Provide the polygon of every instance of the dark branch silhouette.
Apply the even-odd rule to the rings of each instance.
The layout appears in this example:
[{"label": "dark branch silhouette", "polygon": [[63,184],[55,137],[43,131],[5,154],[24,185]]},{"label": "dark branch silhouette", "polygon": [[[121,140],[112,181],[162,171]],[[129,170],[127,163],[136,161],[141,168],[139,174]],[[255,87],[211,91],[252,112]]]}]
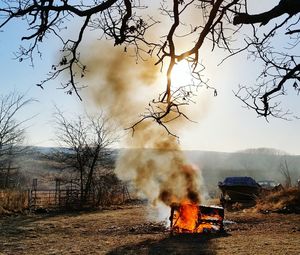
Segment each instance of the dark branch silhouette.
[{"label": "dark branch silhouette", "polygon": [[261,26],[266,25],[269,21],[278,17],[284,14],[287,14],[291,16],[296,14],[300,12],[300,3],[299,1],[291,0],[281,0],[278,5],[275,6],[275,7],[268,11],[261,13],[252,15],[247,13],[239,13],[234,17],[233,22],[234,25],[243,24],[251,24],[260,23]]},{"label": "dark branch silhouette", "polygon": [[[285,119],[289,119],[292,113],[289,109],[285,110],[282,106],[281,102],[278,98],[287,95],[287,91],[294,90],[298,95],[300,91],[298,85],[300,79],[299,60],[300,56],[297,51],[300,39],[299,30],[293,28],[299,26],[300,1],[286,0],[281,0],[275,7],[268,11],[259,14],[237,13],[233,20],[233,24],[237,25],[250,24],[253,26],[253,35],[248,37],[246,41],[246,47],[242,50],[247,50],[254,59],[260,60],[264,63],[264,67],[259,77],[259,83],[255,86],[246,87],[242,85],[235,94],[238,98],[244,102],[248,108],[254,109],[258,115],[266,117],[271,116]],[[260,22],[260,26],[264,26],[272,20],[278,21],[276,19],[283,15],[286,17],[272,27],[267,33],[259,34],[259,30],[252,25]],[[287,38],[288,46],[278,50],[271,41],[277,38],[287,35],[291,36],[296,34],[296,36]]]},{"label": "dark branch silhouette", "polygon": [[[37,85],[43,88],[46,82],[67,73],[69,78],[61,86],[69,94],[75,93],[81,99],[79,90],[86,86],[81,80],[86,74],[88,67],[80,60],[80,46],[86,34],[91,30],[96,30],[105,40],[113,40],[115,46],[122,46],[126,52],[128,48],[133,49],[137,61],[143,61],[145,57],[157,57],[156,65],[166,65],[166,82],[164,91],[157,98],[150,102],[149,106],[139,120],[131,126],[134,132],[136,125],[147,119],[151,119],[166,129],[169,134],[177,136],[168,129],[168,122],[180,117],[190,119],[184,112],[185,107],[193,102],[192,97],[201,86],[213,89],[213,95],[217,96],[217,91],[202,78],[201,51],[203,45],[210,45],[212,50],[219,48],[226,50],[231,57],[247,50],[250,56],[264,63],[264,68],[258,79],[259,83],[249,87],[241,85],[235,95],[259,115],[264,117],[271,116],[285,118],[289,111],[284,111],[278,98],[286,94],[287,86],[291,87],[299,94],[299,56],[296,51],[300,40],[299,20],[300,0],[282,0],[275,6],[268,11],[254,14],[248,13],[248,0],[195,0],[185,1],[179,0],[161,1],[160,14],[168,18],[167,32],[154,39],[148,35],[156,26],[160,26],[160,20],[154,19],[146,9],[150,7],[150,3],[134,0],[106,0],[84,1],[53,0],[13,1],[3,0],[0,6],[0,29],[4,29],[8,23],[14,20],[26,20],[28,34],[23,36],[21,40],[30,42],[28,47],[21,46],[15,57],[21,61],[29,59],[33,65],[34,56],[42,54],[38,46],[52,35],[58,38],[62,44],[60,61],[53,64],[48,76]],[[171,75],[174,70],[174,66],[181,61],[188,61],[194,81],[190,84],[183,84],[179,89],[174,87]],[[242,36],[238,32],[242,26],[252,25],[253,34],[248,34],[244,40],[247,44],[239,49],[232,48],[232,42]],[[79,23],[75,38],[68,38],[63,32],[73,20]],[[288,44],[284,49],[277,50],[272,43],[275,36],[286,36]],[[185,24],[183,17],[196,9],[198,17],[193,24]],[[185,38],[188,46],[184,51],[176,44],[179,37]],[[266,24],[272,27],[268,32],[265,28]]]}]

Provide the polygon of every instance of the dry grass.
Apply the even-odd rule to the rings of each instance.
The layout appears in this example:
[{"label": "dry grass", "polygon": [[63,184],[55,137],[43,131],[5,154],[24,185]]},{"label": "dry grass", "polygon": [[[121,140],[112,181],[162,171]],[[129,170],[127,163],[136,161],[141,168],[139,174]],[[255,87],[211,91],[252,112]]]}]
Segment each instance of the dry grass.
[{"label": "dry grass", "polygon": [[0,215],[4,214],[8,214],[12,212],[18,212],[22,211],[28,207],[28,193],[27,191],[9,190],[1,190],[0,193]]},{"label": "dry grass", "polygon": [[272,192],[258,199],[256,206],[256,210],[261,211],[277,211],[286,208],[293,210],[297,210],[298,209],[296,208],[300,206],[300,190],[296,188],[290,188],[282,190],[276,192]]},{"label": "dry grass", "polygon": [[65,214],[47,214],[43,215],[11,216],[0,219],[0,255],[45,254],[117,254],[121,255],[128,254],[144,254],[191,255],[212,254],[221,255],[236,254],[234,255],[257,254],[263,255],[272,254],[281,255],[285,254],[298,255],[300,248],[300,215],[294,214],[285,215],[277,214],[263,214],[243,211],[226,213],[224,218],[236,222],[224,225],[228,234],[205,236],[180,236],[173,237],[159,225],[150,221],[148,216],[153,213],[144,205],[114,207],[109,210],[90,212],[81,212]]}]

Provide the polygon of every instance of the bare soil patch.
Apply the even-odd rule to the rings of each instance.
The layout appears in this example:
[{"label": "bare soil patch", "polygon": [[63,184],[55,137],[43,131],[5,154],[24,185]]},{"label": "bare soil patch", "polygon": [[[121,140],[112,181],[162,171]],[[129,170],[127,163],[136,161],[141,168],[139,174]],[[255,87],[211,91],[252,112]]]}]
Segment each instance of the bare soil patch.
[{"label": "bare soil patch", "polygon": [[229,223],[225,225],[226,233],[202,236],[194,235],[170,236],[168,231],[162,224],[149,221],[148,217],[149,211],[145,205],[133,205],[129,206],[121,206],[102,211],[36,215],[19,215],[0,218],[0,254],[89,254],[221,254],[299,254],[300,248],[300,214],[279,214],[275,213],[267,214],[256,213],[248,211],[232,212],[225,212],[225,218],[236,223]]}]

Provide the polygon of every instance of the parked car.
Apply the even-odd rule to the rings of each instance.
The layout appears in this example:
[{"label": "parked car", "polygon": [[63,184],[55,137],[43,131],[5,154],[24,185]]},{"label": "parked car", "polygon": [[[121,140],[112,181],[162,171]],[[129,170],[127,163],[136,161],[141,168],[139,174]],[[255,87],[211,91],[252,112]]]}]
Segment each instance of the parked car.
[{"label": "parked car", "polygon": [[254,179],[250,177],[245,176],[243,177],[229,177],[225,178],[223,182],[219,182],[218,185],[222,192],[220,200],[221,203],[224,208],[230,208],[233,204],[238,203],[245,205],[251,205],[255,204],[255,201],[261,191],[261,187]]},{"label": "parked car", "polygon": [[265,180],[261,181],[258,181],[258,183],[261,187],[263,192],[264,191],[265,192],[278,191],[283,189],[283,186],[279,183],[272,180]]}]

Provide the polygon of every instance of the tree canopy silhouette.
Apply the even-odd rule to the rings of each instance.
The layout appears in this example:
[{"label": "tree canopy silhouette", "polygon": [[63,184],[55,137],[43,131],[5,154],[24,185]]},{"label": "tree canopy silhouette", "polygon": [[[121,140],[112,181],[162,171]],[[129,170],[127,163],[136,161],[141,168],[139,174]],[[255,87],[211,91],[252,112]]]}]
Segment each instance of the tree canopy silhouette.
[{"label": "tree canopy silhouette", "polygon": [[[157,98],[150,102],[146,112],[142,116],[132,127],[133,128],[145,119],[152,119],[166,128],[168,122],[179,117],[189,118],[181,109],[192,102],[196,87],[205,85],[217,95],[215,88],[207,84],[202,77],[203,66],[199,57],[199,53],[203,45],[210,45],[213,51],[217,48],[226,49],[229,58],[246,50],[254,57],[263,61],[264,65],[257,84],[250,86],[240,86],[235,95],[244,102],[246,106],[256,111],[258,115],[266,117],[271,116],[286,118],[290,112],[282,108],[278,97],[285,95],[289,86],[299,95],[300,68],[298,50],[300,37],[299,20],[300,0],[282,0],[268,11],[253,14],[248,12],[248,3],[255,0],[161,0],[159,10],[160,16],[168,18],[168,23],[163,25],[168,30],[155,39],[151,34],[157,27],[162,26],[158,15],[153,15],[149,8],[153,5],[153,1],[131,0],[104,0],[82,1],[54,0],[21,0],[15,1],[3,0],[0,6],[0,29],[4,28],[8,23],[14,20],[25,20],[27,29],[24,33],[22,40],[31,42],[28,47],[21,46],[16,56],[21,61],[28,59],[32,61],[36,53],[40,54],[39,46],[51,35],[57,37],[61,42],[62,57],[58,63],[54,63],[46,79],[37,85],[43,87],[46,82],[59,76],[63,73],[68,73],[68,79],[62,86],[71,95],[74,91],[80,99],[79,90],[85,85],[79,82],[89,68],[80,59],[80,45],[84,37],[89,30],[96,30],[104,39],[113,40],[115,46],[120,45],[124,46],[124,51],[133,50],[137,59],[142,61],[146,56],[156,58],[156,64],[166,67],[166,80],[165,89]],[[190,65],[191,75],[197,83],[174,88],[171,74],[175,65],[182,61],[187,61]],[[252,32],[245,37],[245,47],[237,49],[232,46],[232,42],[240,36],[239,31],[243,26],[250,26]],[[75,19],[80,24],[77,28],[75,37],[71,38],[63,32]],[[287,47],[279,48],[274,46],[273,42],[276,36],[285,37],[288,43]],[[189,15],[193,10],[196,14],[192,24],[185,24],[183,17]],[[189,45],[183,50],[177,42],[178,37],[184,37]]]}]

